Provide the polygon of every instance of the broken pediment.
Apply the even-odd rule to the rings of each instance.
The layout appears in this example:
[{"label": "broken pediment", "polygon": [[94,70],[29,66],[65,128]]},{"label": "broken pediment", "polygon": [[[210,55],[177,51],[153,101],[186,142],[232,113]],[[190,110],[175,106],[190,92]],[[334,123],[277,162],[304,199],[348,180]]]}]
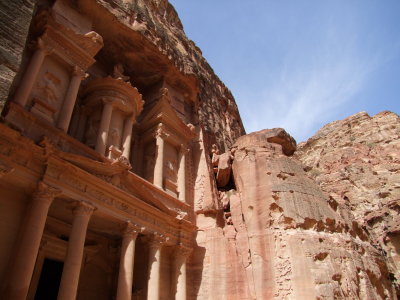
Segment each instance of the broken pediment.
[{"label": "broken pediment", "polygon": [[162,124],[163,127],[169,131],[173,132],[182,140],[186,141],[192,139],[196,134],[194,131],[194,126],[191,124],[185,124],[178,116],[175,110],[171,104],[171,98],[169,92],[167,88],[162,88],[159,93],[159,95],[149,106],[145,107],[140,122],[140,127],[142,132],[150,130],[153,128]]}]

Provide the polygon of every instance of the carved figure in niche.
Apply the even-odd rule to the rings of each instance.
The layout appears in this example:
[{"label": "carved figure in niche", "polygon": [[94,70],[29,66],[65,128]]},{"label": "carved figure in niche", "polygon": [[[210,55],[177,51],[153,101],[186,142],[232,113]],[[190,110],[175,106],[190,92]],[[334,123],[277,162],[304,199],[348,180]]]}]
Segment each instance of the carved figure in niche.
[{"label": "carved figure in niche", "polygon": [[122,64],[121,63],[117,63],[119,64],[114,65],[112,77],[115,79],[121,80],[126,82],[130,80],[130,77],[123,74],[124,73],[124,69]]},{"label": "carved figure in niche", "polygon": [[61,83],[60,79],[58,78],[53,74],[47,71],[39,83],[37,89],[41,99],[48,104],[49,104],[54,107],[56,107],[57,103],[60,98],[58,85]]},{"label": "carved figure in niche", "polygon": [[166,175],[172,179],[173,178],[175,179],[177,172],[176,168],[177,164],[177,161],[173,160],[174,161],[168,160],[166,163]]},{"label": "carved figure in niche", "polygon": [[92,118],[88,120],[88,129],[86,130],[85,137],[86,145],[87,145],[92,148],[94,148],[96,144],[97,140],[98,130],[99,124],[99,120],[94,119],[96,118]]},{"label": "carved figure in niche", "polygon": [[120,134],[118,129],[116,128],[112,128],[109,133],[109,143],[110,145],[115,147],[119,149],[120,141]]}]

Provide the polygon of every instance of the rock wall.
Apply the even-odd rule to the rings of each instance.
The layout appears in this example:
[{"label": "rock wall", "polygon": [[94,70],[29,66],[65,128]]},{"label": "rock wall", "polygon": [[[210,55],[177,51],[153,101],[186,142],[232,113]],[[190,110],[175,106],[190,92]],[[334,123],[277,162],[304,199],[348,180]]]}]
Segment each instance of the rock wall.
[{"label": "rock wall", "polygon": [[236,189],[228,191],[220,188],[221,212],[213,216],[202,215],[198,217],[198,224],[202,224],[197,237],[197,247],[194,252],[194,269],[192,281],[191,299],[297,299],[396,299],[384,256],[381,251],[372,245],[370,237],[350,215],[342,215],[337,203],[329,197],[309,175],[300,161],[290,156],[295,148],[295,141],[282,129],[261,131],[240,137],[232,147],[233,158],[232,169]]},{"label": "rock wall", "polygon": [[361,228],[367,232],[373,245],[382,252],[391,272],[390,276],[399,289],[400,269],[400,215],[400,117],[394,113],[385,111],[371,117],[366,112],[361,112],[345,119],[328,124],[321,129],[305,143],[300,144],[295,156],[304,164],[308,175],[315,180],[330,197],[330,201],[338,205],[338,211],[344,218],[353,218]]},{"label": "rock wall", "polygon": [[20,68],[22,60],[22,55],[24,50],[29,28],[33,13],[34,7],[34,1],[30,0],[25,1],[19,0],[13,1],[1,1],[0,4],[0,112],[2,111],[8,96],[13,81]]}]

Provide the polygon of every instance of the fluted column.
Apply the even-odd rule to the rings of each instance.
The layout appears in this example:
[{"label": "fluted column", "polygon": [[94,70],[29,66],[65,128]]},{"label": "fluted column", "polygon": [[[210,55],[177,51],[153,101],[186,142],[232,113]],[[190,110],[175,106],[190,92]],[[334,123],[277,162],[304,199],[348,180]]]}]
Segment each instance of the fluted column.
[{"label": "fluted column", "polygon": [[133,117],[131,116],[127,118],[124,125],[123,138],[123,151],[122,155],[129,160],[130,156],[130,152],[132,137],[132,130],[134,122],[135,121],[131,118]]},{"label": "fluted column", "polygon": [[147,293],[147,300],[158,300],[160,296],[160,266],[161,252],[162,244],[166,242],[165,237],[161,235],[155,234],[149,243],[149,277]]},{"label": "fluted column", "polygon": [[18,249],[16,251],[14,264],[7,276],[9,280],[5,293],[6,297],[4,299],[22,300],[26,298],[30,284],[38,252],[46,221],[49,208],[55,196],[60,195],[60,191],[40,182],[37,190],[33,196],[30,206],[27,210],[27,214],[23,220],[24,226]]},{"label": "fluted column", "polygon": [[78,206],[74,209],[74,217],[71,231],[69,239],[66,257],[64,264],[58,296],[57,300],[75,300],[77,292],[82,261],[83,256],[85,239],[89,220],[95,208],[89,204],[82,202],[80,202]]},{"label": "fluted column", "polygon": [[104,101],[104,105],[103,109],[102,116],[97,138],[96,149],[97,152],[105,156],[105,152],[107,143],[109,128],[111,120],[113,108],[112,103],[111,101]]},{"label": "fluted column", "polygon": [[61,129],[65,132],[67,132],[76,100],[79,89],[81,82],[85,75],[85,72],[76,65],[73,69],[72,77],[71,78],[68,89],[66,93],[62,108],[58,118],[57,127]]},{"label": "fluted column", "polygon": [[189,248],[184,246],[179,246],[179,247],[175,253],[175,266],[174,264],[176,275],[176,293],[175,300],[186,300],[187,296],[187,288],[186,265],[186,261],[192,250],[192,249]]},{"label": "fluted column", "polygon": [[132,295],[133,275],[134,267],[135,245],[136,239],[138,235],[142,230],[139,226],[135,225],[128,221],[123,232],[123,236],[121,248],[121,255],[118,280],[117,295],[116,300],[131,300]]},{"label": "fluted column", "polygon": [[178,184],[179,200],[186,202],[186,162],[187,148],[185,145],[181,145],[181,148],[179,153],[180,159],[178,175]]},{"label": "fluted column", "polygon": [[37,76],[43,63],[45,56],[51,52],[51,50],[47,49],[42,38],[38,38],[36,45],[37,47],[35,52],[32,57],[26,70],[24,74],[14,97],[14,102],[20,104],[21,106],[25,107],[33,86],[36,81]]},{"label": "fluted column", "polygon": [[154,169],[154,179],[153,183],[158,187],[162,189],[163,189],[164,167],[164,140],[167,136],[168,135],[164,133],[161,128],[158,128],[158,129],[155,135],[156,139],[156,157]]}]

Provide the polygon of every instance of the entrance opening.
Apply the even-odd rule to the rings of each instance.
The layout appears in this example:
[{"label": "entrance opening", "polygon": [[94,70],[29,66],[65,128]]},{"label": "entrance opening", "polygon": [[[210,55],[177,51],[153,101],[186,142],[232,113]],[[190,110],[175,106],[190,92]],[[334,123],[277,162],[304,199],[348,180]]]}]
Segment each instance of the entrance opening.
[{"label": "entrance opening", "polygon": [[56,300],[57,298],[60,283],[63,269],[63,262],[53,260],[45,258],[43,266],[34,300]]}]

